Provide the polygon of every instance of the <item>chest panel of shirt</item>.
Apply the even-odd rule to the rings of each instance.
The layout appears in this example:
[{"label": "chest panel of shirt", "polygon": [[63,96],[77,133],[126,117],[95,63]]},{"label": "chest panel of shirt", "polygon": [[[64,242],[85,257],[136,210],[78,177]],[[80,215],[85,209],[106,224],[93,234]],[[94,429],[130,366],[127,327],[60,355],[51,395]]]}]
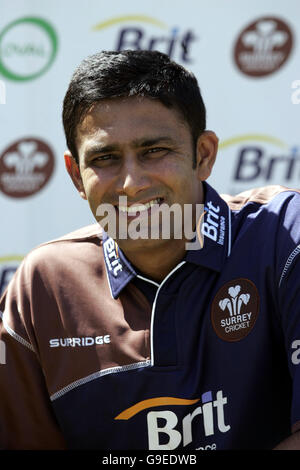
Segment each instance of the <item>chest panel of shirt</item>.
[{"label": "chest panel of shirt", "polygon": [[[237,383],[232,384],[231,388],[219,382],[218,388],[214,388],[209,380],[206,381],[207,385],[199,386],[194,376],[205,375],[206,368],[194,368],[191,362],[189,372],[186,368],[166,370],[164,375],[158,372],[157,368],[149,366],[140,369],[119,371],[121,373],[111,373],[82,385],[56,399],[53,404],[57,418],[71,448],[88,449],[147,449],[149,445],[149,421],[151,414],[163,418],[172,416],[173,420],[171,427],[177,429],[173,433],[184,435],[183,425],[186,420],[192,420],[192,441],[182,439],[175,444],[177,448],[194,449],[200,446],[215,444],[218,449],[243,448],[251,448],[264,442],[267,447],[279,441],[278,425],[282,433],[283,423],[278,421],[281,416],[281,404],[279,400],[271,405],[264,392],[256,394],[248,393],[232,393]],[[209,429],[205,427],[207,417],[203,416],[203,403],[210,397],[210,412],[211,417]],[[221,394],[222,415],[218,416],[215,401]],[[169,434],[162,429],[159,436],[168,440]],[[253,403],[255,414],[250,406],[243,407],[245,400]],[[271,409],[277,412],[272,416]],[[288,423],[286,423],[286,432],[288,432]],[[240,375],[240,383],[244,380]],[[248,388],[244,385],[244,392]],[[165,427],[160,423],[158,427]],[[214,384],[218,381],[215,377]],[[213,366],[209,363],[208,368]]]},{"label": "chest panel of shirt", "polygon": [[[273,413],[275,409],[280,413],[289,407],[289,403],[287,390],[290,379],[287,374],[285,353],[281,340],[282,334],[274,300],[275,294],[269,290],[274,274],[271,268],[271,262],[264,251],[265,270],[260,263],[251,263],[251,253],[242,265],[234,260],[240,260],[238,248],[232,255],[231,263],[224,264],[222,274],[200,267],[188,268],[183,266],[175,278],[171,278],[163,294],[161,303],[158,296],[153,327],[153,368],[159,373],[169,369],[185,371],[185,379],[190,388],[190,392],[221,388],[227,392],[233,402],[238,403],[249,394],[249,384],[256,384],[251,398],[269,405],[264,405],[264,414],[270,421],[275,420]],[[246,335],[237,341],[224,340],[217,335],[212,325],[212,304],[215,295],[223,285],[234,281],[232,285],[236,287],[240,279],[245,279],[251,283],[255,283],[260,299],[257,319],[251,331],[245,330]],[[172,353],[166,353],[168,345],[172,345]],[[282,396],[286,397],[286,404],[282,403]],[[173,339],[170,327],[174,326]],[[240,419],[243,419],[243,412],[240,412]],[[272,258],[272,249],[268,254]],[[244,408],[247,415],[249,409]],[[248,312],[246,308],[241,312]],[[244,416],[245,421],[250,418]],[[275,421],[272,426],[276,428]],[[280,401],[282,406],[277,406]]]},{"label": "chest panel of shirt", "polygon": [[[258,294],[258,308],[257,323],[252,327],[257,341],[262,330],[263,335],[274,334],[279,327],[279,322],[275,306],[272,302],[273,293],[269,291],[268,268],[264,273],[259,264],[250,263],[246,261],[243,266],[237,265],[232,269],[232,259],[230,265],[225,264],[221,273],[187,263],[180,268],[176,274],[172,276],[160,290],[156,298],[152,313],[152,341],[153,351],[152,364],[156,367],[165,367],[185,364],[191,359],[193,347],[208,343],[212,349],[212,342],[218,342],[218,338],[212,326],[211,310],[213,301],[219,289],[227,283],[235,287],[243,279],[254,285]],[[204,331],[203,340],[199,341],[202,330]],[[238,253],[231,258],[239,259]],[[244,312],[242,317],[247,318]],[[228,342],[230,342],[230,336],[228,336]],[[221,341],[227,345],[227,341]],[[248,309],[244,308],[241,313]]]},{"label": "chest panel of shirt", "polygon": [[[266,316],[260,311],[260,320],[246,338],[236,342],[230,342],[220,339],[212,328],[210,312],[212,299],[220,287],[227,282],[240,277],[251,279],[259,278],[260,268],[252,263],[244,263],[242,267],[233,270],[225,265],[221,275],[217,272],[186,263],[180,268],[175,275],[170,277],[158,294],[152,313],[152,353],[153,367],[148,366],[133,370],[122,369],[96,378],[55,399],[54,408],[63,428],[74,446],[106,446],[118,448],[128,447],[147,448],[147,434],[146,429],[147,411],[139,413],[131,420],[120,421],[115,419],[119,413],[135,404],[153,397],[171,397],[190,400],[201,396],[206,393],[221,391],[228,399],[228,405],[226,409],[226,424],[230,423],[231,429],[229,433],[219,433],[216,438],[219,448],[230,447],[230,442],[241,442],[241,446],[256,444],[264,433],[269,436],[271,428],[276,435],[276,420],[271,411],[276,409],[276,416],[280,415],[281,407],[277,405],[282,397],[280,383],[274,369],[280,370],[280,364],[270,362],[271,352],[267,350],[272,343],[271,331],[266,328]],[[248,407],[243,407],[242,404],[246,397],[261,405],[262,410],[252,417]],[[194,437],[198,439],[198,445],[211,442],[211,438],[205,435],[203,427],[199,426]],[[189,412],[190,408],[186,406],[181,408],[166,408],[175,412],[179,423]],[[90,416],[88,429],[80,424],[84,416]],[[248,422],[247,434],[241,432],[239,423]],[[264,292],[267,274],[258,288],[260,292]],[[75,408],[81,411],[75,417],[67,411]],[[249,382],[258,385],[249,393]],[[261,310],[267,312],[266,305],[262,301]],[[126,438],[119,440],[117,436],[126,434]],[[236,407],[240,410],[238,416],[234,411]],[[245,366],[247,370],[247,380],[245,380]],[[124,291],[128,292],[129,285]]]},{"label": "chest panel of shirt", "polygon": [[47,310],[52,312],[52,318],[51,325],[46,329],[37,324],[36,329],[42,331],[39,335],[39,353],[45,376],[50,396],[93,374],[97,374],[104,370],[150,360],[150,345],[149,336],[151,312],[151,307],[145,296],[133,285],[116,300],[108,296],[104,299],[103,290],[98,289],[98,294],[89,298],[89,302],[85,305],[81,294],[82,284],[78,283],[77,292],[75,287],[72,302],[64,310],[64,316],[57,309],[57,304],[62,305],[54,299],[52,308],[48,301]]}]

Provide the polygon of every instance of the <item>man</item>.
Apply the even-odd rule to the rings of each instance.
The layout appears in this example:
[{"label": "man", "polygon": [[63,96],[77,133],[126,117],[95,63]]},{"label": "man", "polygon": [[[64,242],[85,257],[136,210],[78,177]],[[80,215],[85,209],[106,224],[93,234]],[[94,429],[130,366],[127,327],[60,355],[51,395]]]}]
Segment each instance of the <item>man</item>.
[{"label": "man", "polygon": [[[81,196],[87,200],[96,219],[104,226],[104,208],[112,208],[116,218],[115,240],[109,236],[114,227],[103,230],[96,224],[40,246],[27,256],[3,296],[0,307],[2,312],[1,339],[6,345],[6,364],[0,366],[0,442],[3,449],[241,449],[299,448],[300,398],[299,394],[300,296],[299,283],[300,197],[298,193],[281,187],[271,187],[234,198],[225,198],[231,207],[206,183],[215,161],[218,140],[214,132],[206,130],[205,109],[195,77],[162,53],[142,51],[101,52],[83,61],[74,74],[64,100],[63,119],[68,149],[65,155],[66,168]],[[171,208],[174,204],[183,212],[189,207],[198,249],[189,243],[182,222],[170,221],[170,236],[166,238],[162,220],[151,220],[163,205]],[[130,228],[138,219],[141,225],[156,229],[156,236],[130,237]],[[197,213],[197,208],[204,204],[204,215]]]}]

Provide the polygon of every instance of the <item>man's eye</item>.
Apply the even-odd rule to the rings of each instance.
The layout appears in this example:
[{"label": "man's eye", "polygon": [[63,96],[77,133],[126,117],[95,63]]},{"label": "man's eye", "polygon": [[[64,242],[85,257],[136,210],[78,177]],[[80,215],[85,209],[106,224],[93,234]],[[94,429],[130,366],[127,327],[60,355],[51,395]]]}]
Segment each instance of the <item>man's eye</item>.
[{"label": "man's eye", "polygon": [[154,148],[148,149],[146,153],[154,154],[155,153],[160,153],[167,152],[168,150],[168,149],[160,147],[156,147],[158,148]]},{"label": "man's eye", "polygon": [[96,157],[96,160],[101,160],[99,161],[104,160],[111,159],[112,157],[112,155],[108,154],[109,155],[104,155]]},{"label": "man's eye", "polygon": [[116,157],[114,155],[108,154],[106,155],[104,155],[98,156],[94,158],[93,157],[92,163],[99,163],[107,161],[114,160]]}]

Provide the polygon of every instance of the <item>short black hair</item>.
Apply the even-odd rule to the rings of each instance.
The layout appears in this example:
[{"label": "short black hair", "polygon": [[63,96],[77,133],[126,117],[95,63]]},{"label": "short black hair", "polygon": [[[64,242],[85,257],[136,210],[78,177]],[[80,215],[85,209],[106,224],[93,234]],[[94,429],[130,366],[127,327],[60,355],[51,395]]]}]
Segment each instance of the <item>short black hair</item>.
[{"label": "short black hair", "polygon": [[78,163],[78,154],[76,144],[76,137],[77,127],[88,111],[93,103],[106,99],[140,96],[159,100],[165,107],[177,109],[190,128],[194,146],[199,136],[206,129],[206,111],[197,80],[193,74],[182,66],[171,60],[167,55],[157,51],[131,50],[117,51],[103,51],[90,56],[83,60],[73,74],[63,102],[63,124],[68,148]]}]

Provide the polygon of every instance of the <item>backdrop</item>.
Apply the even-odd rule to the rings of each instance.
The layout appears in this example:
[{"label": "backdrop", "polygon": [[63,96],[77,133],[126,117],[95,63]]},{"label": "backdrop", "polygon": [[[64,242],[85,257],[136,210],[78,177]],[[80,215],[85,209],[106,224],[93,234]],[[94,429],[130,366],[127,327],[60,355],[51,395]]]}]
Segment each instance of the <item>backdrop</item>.
[{"label": "backdrop", "polygon": [[64,168],[63,154],[65,146],[61,117],[62,101],[72,73],[83,58],[100,50],[145,49],[157,49],[166,53],[196,74],[208,110],[208,128],[216,132],[220,140],[218,159],[209,181],[219,192],[235,194],[248,188],[271,184],[278,184],[300,188],[300,134],[299,129],[300,107],[300,52],[299,48],[300,14],[300,0],[254,0],[247,2],[236,0],[211,0],[207,2],[196,0],[150,0],[142,2],[137,0],[86,0],[82,3],[71,0],[1,0],[0,5],[0,176],[0,293],[4,289],[23,256],[37,245],[94,222],[86,202],[80,199]]}]

